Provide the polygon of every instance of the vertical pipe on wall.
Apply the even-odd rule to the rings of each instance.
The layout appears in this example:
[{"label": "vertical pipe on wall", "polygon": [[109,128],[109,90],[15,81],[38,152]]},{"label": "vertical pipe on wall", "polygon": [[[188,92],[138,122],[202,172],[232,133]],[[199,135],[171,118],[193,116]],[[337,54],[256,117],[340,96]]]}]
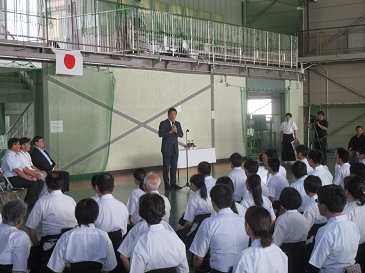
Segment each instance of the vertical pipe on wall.
[{"label": "vertical pipe on wall", "polygon": [[211,94],[211,132],[212,140],[211,138],[212,143],[211,144],[212,148],[215,148],[215,108],[214,103],[215,105],[214,96],[214,76],[212,73],[210,76]]}]

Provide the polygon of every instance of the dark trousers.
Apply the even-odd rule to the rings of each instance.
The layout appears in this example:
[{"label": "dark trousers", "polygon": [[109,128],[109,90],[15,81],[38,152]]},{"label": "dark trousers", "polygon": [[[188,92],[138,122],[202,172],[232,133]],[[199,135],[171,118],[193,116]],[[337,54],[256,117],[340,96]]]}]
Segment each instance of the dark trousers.
[{"label": "dark trousers", "polygon": [[34,206],[35,202],[36,202],[41,191],[44,183],[44,181],[39,179],[36,181],[30,181],[23,178],[19,176],[13,176],[15,177],[10,177],[8,178],[13,187],[20,188],[27,188],[27,193],[24,199],[25,203],[27,203],[29,207],[30,207]]},{"label": "dark trousers", "polygon": [[[163,177],[165,185],[165,186],[176,185],[176,181],[177,163],[179,155],[178,152],[174,151],[170,153],[162,153],[163,157]],[[169,177],[169,169],[170,171],[170,180]]]},{"label": "dark trousers", "polygon": [[323,165],[327,164],[326,163],[327,157],[326,153],[327,143],[327,137],[323,137],[322,139],[321,137],[319,141],[316,137],[314,140],[314,149],[322,152],[323,156],[321,163]]},{"label": "dark trousers", "polygon": [[12,273],[12,269],[13,265],[11,264],[9,265],[0,265],[0,272],[3,273]]},{"label": "dark trousers", "polygon": [[282,161],[294,161],[296,160],[293,147],[291,143],[294,139],[293,134],[283,134],[283,138],[282,157]]},{"label": "dark trousers", "polygon": [[288,273],[304,273],[309,260],[309,255],[306,247],[306,243],[304,240],[303,242],[289,243],[283,243],[281,246],[282,251],[288,256]]},{"label": "dark trousers", "polygon": [[359,245],[356,257],[355,259],[356,263],[360,264],[362,272],[365,272],[365,243],[363,243]]},{"label": "dark trousers", "polygon": [[92,273],[100,273],[100,272],[102,268],[102,264],[98,262],[93,262],[87,261],[85,262],[71,263],[71,273],[79,273],[83,272]]},{"label": "dark trousers", "polygon": [[120,258],[120,254],[117,250],[121,244],[123,240],[123,236],[121,231],[119,228],[119,230],[111,232],[108,232],[108,235],[113,245],[113,247],[115,254],[117,262],[117,266],[111,271],[109,272],[114,273],[122,273],[126,272],[126,271],[122,262]]}]

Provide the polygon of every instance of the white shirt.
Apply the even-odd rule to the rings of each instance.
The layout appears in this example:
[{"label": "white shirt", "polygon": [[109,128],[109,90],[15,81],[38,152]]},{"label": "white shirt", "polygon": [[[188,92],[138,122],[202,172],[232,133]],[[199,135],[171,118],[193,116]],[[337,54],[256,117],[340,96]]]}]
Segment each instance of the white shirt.
[{"label": "white shirt", "polygon": [[270,196],[269,195],[269,189],[265,182],[262,180],[261,181],[262,195],[266,197]]},{"label": "white shirt", "polygon": [[344,163],[338,167],[335,171],[335,177],[333,183],[337,185],[340,185],[344,190],[344,178],[350,175],[350,164],[348,163]]},{"label": "white shirt", "polygon": [[211,213],[213,209],[211,201],[209,194],[205,200],[202,198],[200,194],[201,190],[197,190],[191,197],[188,202],[184,215],[184,220],[190,221],[193,222],[196,215],[199,215]]},{"label": "white shirt", "polygon": [[[286,174],[287,174],[286,170],[282,165],[281,167],[280,165],[278,174],[282,175],[285,179],[286,178]],[[268,185],[270,178],[271,180],[272,175],[267,171],[267,175],[266,184]]]},{"label": "white shirt", "polygon": [[134,211],[139,207],[139,200],[140,196],[141,196],[146,193],[138,187],[139,188],[136,188],[131,192],[127,202],[127,207],[129,214],[129,215],[133,215]]},{"label": "white shirt", "polygon": [[102,263],[102,270],[106,271],[110,271],[116,267],[117,263],[112,243],[107,233],[97,228],[92,223],[87,226],[83,225],[67,232],[63,234],[57,243],[50,259],[47,265],[50,269],[56,272],[63,272],[66,264],[87,261],[92,261]]},{"label": "white shirt", "polygon": [[345,215],[346,214],[348,220],[349,220],[355,223],[357,226],[359,230],[360,234],[360,239],[359,244],[365,243],[365,222],[364,218],[365,214],[365,205],[362,206],[358,205],[357,205],[351,209],[347,210],[346,213],[344,212]]},{"label": "white shirt", "polygon": [[328,167],[322,166],[324,165],[320,165],[316,167],[315,167],[312,173],[312,175],[319,176],[322,182],[322,186],[328,185],[332,184],[333,177],[331,173],[329,172]]},{"label": "white shirt", "polygon": [[305,158],[301,160],[300,161],[306,164],[307,168],[307,175],[311,175],[313,172],[313,168],[310,166],[308,161],[307,158]]},{"label": "white shirt", "polygon": [[299,212],[303,212],[310,199],[310,198],[306,193],[304,187],[304,181],[307,176],[306,174],[305,176],[304,176],[300,178],[295,182],[291,184],[290,185],[290,186],[298,191],[302,198],[302,203],[300,207],[298,209]]},{"label": "white shirt", "polygon": [[232,212],[232,210],[228,208],[224,208],[219,211],[217,216],[208,218],[203,221],[195,237],[189,250],[194,254],[200,257],[204,257],[210,248],[210,267],[223,272],[228,272],[229,268],[233,266],[236,256],[242,251],[248,247],[249,238],[245,231],[244,221],[242,217]]},{"label": "white shirt", "polygon": [[20,169],[22,172],[25,166],[23,162],[20,158],[20,157],[19,153],[16,153],[10,150],[8,150],[8,151],[4,156],[2,159],[2,167],[1,167],[3,171],[5,176],[9,178],[10,177],[18,176],[19,175],[12,170],[14,169]]},{"label": "white shirt", "polygon": [[19,155],[19,157],[22,161],[25,166],[32,170],[35,170],[33,166],[34,166],[32,162],[32,160],[30,154],[27,152],[23,152],[25,151],[20,150]]},{"label": "white shirt", "polygon": [[355,207],[359,206],[358,205],[358,203],[357,205],[358,201],[351,201],[353,202],[348,202],[345,207],[343,211],[342,210],[342,214],[347,214],[347,212]]},{"label": "white shirt", "polygon": [[263,248],[259,239],[255,239],[252,243],[251,247],[247,248],[237,256],[235,264],[233,268],[233,273],[264,273],[268,272],[273,273],[288,273],[288,258],[284,252],[280,248],[274,244],[271,244],[270,246]]},{"label": "white shirt", "polygon": [[[264,196],[262,196],[263,202],[262,207],[269,211],[272,220],[273,222],[276,218],[272,205],[271,201],[266,197]],[[253,197],[251,193],[249,193],[249,196],[240,203],[244,210],[244,214],[245,214],[248,208],[255,205]]]},{"label": "white shirt", "polygon": [[271,179],[268,181],[269,195],[270,196],[275,198],[275,200],[279,200],[281,192],[284,188],[289,186],[288,180],[284,177],[278,173],[277,173],[273,175],[272,175]]},{"label": "white shirt", "polygon": [[357,226],[352,222],[347,219],[346,215],[340,215],[342,216],[333,217],[329,219],[327,224],[319,229],[316,236],[314,248],[310,258],[309,263],[318,268],[321,268],[320,272],[325,273],[345,273],[345,268],[355,263],[355,257],[357,252],[360,236]]},{"label": "white shirt", "polygon": [[294,131],[297,130],[297,126],[295,122],[291,120],[289,122],[285,121],[280,125],[280,131],[284,133],[285,134],[293,134]]},{"label": "white shirt", "polygon": [[96,194],[90,198],[94,199],[92,200],[98,201],[100,198],[98,194]]},{"label": "white shirt", "polygon": [[[121,244],[118,249],[118,252],[125,256],[125,257],[129,258],[131,254],[136,243],[136,240],[139,240],[140,237],[149,230],[148,223],[144,220],[143,220],[139,222],[131,229],[123,240]],[[171,231],[175,231],[174,230],[167,222],[163,221],[161,221],[161,223],[164,227],[165,228]]]},{"label": "white shirt", "polygon": [[100,229],[106,232],[112,232],[121,229],[122,235],[126,234],[129,215],[128,211],[126,207],[123,203],[116,199],[114,197],[112,194],[106,194],[101,196],[97,202],[99,206],[99,213],[98,217],[95,222],[95,227]]},{"label": "white shirt", "polygon": [[361,159],[363,160],[359,160],[359,162],[365,164],[365,159]]},{"label": "white shirt", "polygon": [[310,228],[308,223],[305,217],[296,210],[287,210],[285,213],[278,217],[275,224],[275,228],[273,236],[273,240],[276,245],[280,246],[284,243],[294,243],[299,242],[306,241]]},{"label": "white shirt", "polygon": [[164,268],[177,267],[177,272],[182,273],[188,273],[189,269],[186,256],[185,246],[175,232],[167,229],[161,224],[154,225],[151,225],[148,232],[144,233],[136,243],[131,256],[131,263],[130,272],[137,273],[146,272],[151,270]]},{"label": "white shirt", "polygon": [[23,231],[19,230],[15,227],[4,224],[0,224],[0,264],[4,265],[11,264],[13,265],[12,271],[22,271],[27,272],[27,262],[29,255],[31,246],[31,242],[28,235]]},{"label": "white shirt", "polygon": [[37,229],[40,223],[42,223],[43,229],[43,233],[46,235],[51,235],[60,234],[62,229],[67,228],[72,228],[77,225],[77,221],[75,217],[75,211],[76,203],[72,197],[63,194],[61,190],[54,190],[47,195],[39,199],[35,204],[30,214],[26,223],[26,226],[33,229]]},{"label": "white shirt", "polygon": [[[238,203],[234,201],[234,204],[237,211],[237,215],[243,218],[244,220],[245,215],[245,211],[243,207]],[[209,217],[215,217],[219,214],[213,209],[211,213],[211,216]]]},{"label": "white shirt", "polygon": [[307,220],[310,228],[315,224],[322,224],[327,222],[327,218],[323,217],[325,216],[320,215],[318,207],[316,200],[318,198],[317,195],[313,195],[315,196],[310,197],[309,201],[305,208],[304,209],[303,215]]},{"label": "white shirt", "polygon": [[[149,193],[154,193],[158,194],[164,199],[165,207],[165,214],[162,220],[166,221],[168,224],[169,222],[171,208],[171,205],[167,197],[163,195],[162,195],[157,191],[152,191]],[[140,220],[141,222],[142,218],[139,214],[139,203],[138,201],[138,206],[135,210],[131,218],[131,222],[134,224],[137,224]]]},{"label": "white shirt", "polygon": [[240,167],[235,167],[228,175],[231,179],[233,183],[234,187],[234,190],[233,197],[235,201],[240,202],[247,194],[248,193],[246,187],[246,180],[247,178],[244,170]]},{"label": "white shirt", "polygon": [[205,178],[205,182],[208,194],[209,192],[210,194],[210,190],[214,187],[216,183],[216,179],[215,179],[211,176],[206,176]]}]

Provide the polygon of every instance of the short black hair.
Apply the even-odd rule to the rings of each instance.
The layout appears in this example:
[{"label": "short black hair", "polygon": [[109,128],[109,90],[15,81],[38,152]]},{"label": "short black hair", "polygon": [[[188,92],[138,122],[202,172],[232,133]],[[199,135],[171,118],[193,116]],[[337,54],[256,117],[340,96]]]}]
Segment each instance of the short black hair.
[{"label": "short black hair", "polygon": [[236,152],[231,155],[229,159],[230,159],[230,161],[234,167],[240,167],[242,165],[243,159],[242,155]]},{"label": "short black hair", "polygon": [[359,125],[357,127],[356,125],[356,130],[359,128],[363,129],[363,127]]},{"label": "short black hair", "polygon": [[48,187],[53,190],[59,190],[63,188],[64,182],[64,177],[61,172],[57,171],[53,171],[49,173],[48,173],[45,179],[45,181]]},{"label": "short black hair", "polygon": [[270,148],[266,150],[265,154],[266,154],[268,158],[277,158],[279,157],[278,154],[277,150],[273,148]]},{"label": "short black hair", "polygon": [[210,193],[211,199],[216,205],[219,209],[228,208],[231,206],[233,199],[233,191],[228,185],[222,184],[217,184],[211,189]]},{"label": "short black hair", "polygon": [[280,160],[277,158],[269,158],[268,161],[268,165],[274,173],[275,172],[279,172],[280,166]]},{"label": "short black hair", "polygon": [[304,179],[304,188],[306,193],[317,193],[317,190],[322,186],[322,182],[320,178],[318,176],[310,175]]},{"label": "short black hair", "polygon": [[292,114],[288,112],[288,113],[285,114],[285,117],[288,116],[291,118],[292,118]]},{"label": "short black hair", "polygon": [[232,179],[228,176],[225,176],[218,178],[216,182],[216,184],[223,184],[229,186],[234,192],[234,185]]},{"label": "short black hair", "polygon": [[324,111],[319,111],[318,110],[317,115],[321,115],[325,116],[325,115]]},{"label": "short black hair", "polygon": [[10,138],[8,141],[7,145],[9,150],[11,150],[14,145],[19,142],[19,139],[17,138]]},{"label": "short black hair", "polygon": [[318,198],[318,202],[321,204],[325,204],[330,212],[333,213],[341,213],[346,205],[347,203],[347,199],[344,191],[340,186],[332,184],[333,185],[326,185],[319,188],[317,192]]},{"label": "short black hair", "polygon": [[210,163],[206,161],[203,161],[199,163],[197,167],[199,173],[203,175],[204,176],[209,176],[211,172],[211,165]]},{"label": "short black hair", "polygon": [[139,168],[135,169],[135,170],[133,174],[134,178],[138,181],[143,182],[143,181],[146,176],[146,171],[142,168]]},{"label": "short black hair", "polygon": [[307,157],[310,150],[307,146],[303,145],[300,145],[295,148],[295,149],[298,154],[300,153],[305,157]]},{"label": "short black hair", "polygon": [[351,165],[350,166],[350,174],[353,175],[358,175],[364,179],[365,179],[365,164],[361,162],[357,162],[359,163],[354,163]]},{"label": "short black hair", "polygon": [[200,195],[205,201],[208,196],[207,190],[205,182],[204,176],[200,174],[194,174],[190,179],[191,184],[193,184],[198,188],[196,189],[200,189]]},{"label": "short black hair", "polygon": [[99,190],[102,194],[106,193],[110,193],[113,191],[114,185],[114,178],[111,174],[107,173],[103,173],[99,174],[96,180],[96,185],[97,185]]},{"label": "short black hair", "polygon": [[318,150],[311,150],[308,155],[308,159],[310,159],[316,164],[317,164],[321,163],[323,156],[322,152]]},{"label": "short black hair", "polygon": [[93,188],[96,188],[96,181],[99,175],[100,174],[96,174],[92,176],[91,180],[91,184]]},{"label": "short black hair", "polygon": [[36,145],[34,144],[40,140],[40,139],[44,139],[43,138],[42,136],[35,136],[34,138],[33,136],[32,143],[34,145]]},{"label": "short black hair", "polygon": [[142,218],[150,225],[159,224],[165,214],[165,204],[164,200],[159,194],[155,193],[147,193],[143,195],[142,195],[139,200],[139,213]]},{"label": "short black hair", "polygon": [[79,226],[83,225],[87,225],[91,224],[95,222],[99,214],[99,207],[97,203],[94,199],[90,198],[86,198],[81,200],[77,203],[75,210],[75,216],[77,220]]},{"label": "short black hair", "polygon": [[348,163],[350,158],[350,154],[349,151],[345,150],[342,150],[338,152],[338,156],[342,161],[344,163]]},{"label": "short black hair", "polygon": [[31,139],[26,137],[23,137],[19,139],[20,145],[27,144],[25,143],[30,143]]},{"label": "short black hair", "polygon": [[363,206],[365,203],[365,192],[364,194],[365,188],[365,183],[363,178],[357,175],[352,175],[344,178],[344,187],[355,199],[359,199],[358,205]]},{"label": "short black hair", "polygon": [[300,161],[296,161],[291,167],[291,169],[293,173],[294,177],[298,179],[306,175],[307,175],[307,165],[304,163]]},{"label": "short black hair", "polygon": [[281,206],[285,208],[287,210],[295,210],[299,208],[301,206],[302,202],[302,198],[299,192],[294,188],[290,187],[287,187],[282,190],[282,191],[279,199]]},{"label": "short black hair", "polygon": [[168,113],[169,115],[172,111],[173,112],[177,113],[177,110],[174,108],[172,107],[168,109]]},{"label": "short black hair", "polygon": [[245,163],[244,164],[244,169],[246,169],[249,174],[256,174],[258,172],[259,168],[259,163],[255,160],[251,159],[247,159]]}]

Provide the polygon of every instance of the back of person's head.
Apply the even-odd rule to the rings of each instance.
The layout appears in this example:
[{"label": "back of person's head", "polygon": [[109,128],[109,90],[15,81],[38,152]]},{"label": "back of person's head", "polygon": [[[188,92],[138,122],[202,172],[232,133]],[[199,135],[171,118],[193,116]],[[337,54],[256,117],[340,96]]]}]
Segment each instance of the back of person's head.
[{"label": "back of person's head", "polygon": [[227,185],[223,184],[219,184],[215,183],[217,184],[211,189],[210,193],[211,199],[219,209],[228,208],[230,207],[233,201],[233,192],[232,188]]},{"label": "back of person's head", "polygon": [[359,163],[355,163],[350,166],[350,174],[353,175],[358,175],[364,179],[365,179],[365,164],[360,162]]},{"label": "back of person's head", "polygon": [[301,206],[302,202],[302,198],[299,192],[295,189],[290,187],[287,187],[282,190],[279,200],[281,205],[281,206],[285,208],[287,210],[295,210],[299,208]]},{"label": "back of person's head", "polygon": [[340,158],[341,159],[343,163],[348,163],[350,158],[350,153],[346,150],[342,150],[338,152],[338,158]]},{"label": "back of person's head", "polygon": [[164,200],[159,194],[155,193],[147,193],[143,195],[142,195],[139,200],[139,213],[142,218],[150,225],[159,224],[165,214],[165,205]]},{"label": "back of person's head", "polygon": [[96,187],[96,182],[99,175],[100,174],[95,174],[97,175],[93,175],[91,179],[91,184],[94,190]]},{"label": "back of person's head", "polygon": [[308,155],[308,159],[310,159],[316,164],[320,164],[321,161],[323,156],[322,152],[318,150],[311,150]]},{"label": "back of person's head", "polygon": [[256,237],[260,237],[261,244],[263,248],[270,246],[272,244],[273,240],[270,230],[271,228],[271,218],[270,214],[265,208],[256,206],[252,206],[247,209],[247,210],[245,214],[245,223],[251,228],[252,232]]},{"label": "back of person's head", "polygon": [[365,203],[365,192],[364,194],[365,188],[365,183],[363,178],[357,175],[351,175],[353,176],[348,176],[344,178],[344,185],[345,191],[347,190],[353,197],[354,198],[359,200],[358,205],[363,206]]},{"label": "back of person's head", "polygon": [[291,167],[291,169],[293,173],[294,177],[298,179],[306,175],[307,175],[307,165],[304,163],[300,161],[296,161]]},{"label": "back of person's head", "polygon": [[90,198],[86,198],[81,200],[77,203],[75,210],[75,216],[77,220],[78,224],[78,226],[84,225],[88,226],[89,224],[93,224],[96,220],[99,214],[99,207],[97,203],[94,199]]},{"label": "back of person's head", "polygon": [[261,183],[261,179],[259,175],[257,174],[252,174],[247,177],[246,183],[249,187],[251,189],[251,193],[253,197],[254,202],[256,206],[261,206],[263,205],[262,192]]},{"label": "back of person's head", "polygon": [[244,169],[246,169],[249,174],[255,174],[257,173],[259,168],[259,164],[256,160],[250,159],[248,159],[244,164]]},{"label": "back of person's head", "polygon": [[140,182],[143,182],[146,176],[146,171],[142,168],[137,168],[136,170],[135,168],[133,175],[136,180]]},{"label": "back of person's head", "polygon": [[18,143],[19,143],[19,139],[17,138],[10,138],[8,141],[7,145],[9,150],[11,150],[14,145]]},{"label": "back of person's head", "polygon": [[198,173],[202,174],[204,176],[209,176],[211,172],[211,165],[210,163],[206,161],[203,161],[199,163],[197,169],[198,169]]},{"label": "back of person's head", "polygon": [[33,136],[32,143],[33,145],[37,145],[35,144],[40,140],[44,138],[41,136],[35,136],[34,138]]},{"label": "back of person's head", "polygon": [[[234,186],[233,182],[231,178],[227,176],[223,176],[223,177],[218,178],[216,182],[216,185],[219,184],[227,185],[232,191],[233,193],[234,191]],[[232,199],[231,205],[230,207],[233,212],[237,214],[238,214],[235,201]]]},{"label": "back of person's head", "polygon": [[243,160],[243,159],[242,155],[236,152],[231,155],[229,159],[230,159],[230,161],[234,167],[241,167]]},{"label": "back of person's head", "polygon": [[190,178],[190,182],[195,185],[198,190],[200,190],[200,195],[205,201],[208,195],[206,186],[204,176],[200,174],[195,174]]},{"label": "back of person's head", "polygon": [[295,149],[298,154],[301,153],[303,157],[307,157],[310,150],[307,146],[303,145],[300,145],[295,148]]},{"label": "back of person's head", "polygon": [[151,172],[147,174],[143,182],[146,187],[148,193],[149,192],[154,191],[158,191],[159,188],[161,183],[161,178],[156,174],[152,172]]},{"label": "back of person's head", "polygon": [[333,185],[326,185],[319,188],[317,192],[318,198],[318,203],[321,204],[325,204],[328,210],[332,213],[341,213],[346,205],[347,201],[347,199],[344,191],[340,186],[331,184]]},{"label": "back of person's head", "polygon": [[277,173],[278,171],[279,173],[280,165],[280,160],[277,158],[269,158],[268,161],[268,165],[271,169],[272,171]]},{"label": "back of person's head", "polygon": [[47,181],[45,181],[49,189],[54,190],[61,190],[64,184],[64,178],[61,172],[57,171],[53,171],[49,173],[48,173],[45,179]]},{"label": "back of person's head", "polygon": [[111,193],[114,189],[114,178],[111,174],[107,173],[102,173],[98,175],[96,182],[96,184],[101,194]]},{"label": "back of person's head", "polygon": [[304,181],[304,188],[306,193],[317,193],[318,189],[322,186],[322,182],[320,178],[318,176],[310,175],[306,177]]},{"label": "back of person's head", "polygon": [[23,137],[19,139],[20,145],[23,145],[27,143],[30,143],[31,139],[26,137]]},{"label": "back of person's head", "polygon": [[1,213],[2,217],[2,222],[10,226],[15,226],[21,223],[25,216],[27,211],[27,205],[24,201],[20,199],[16,199],[16,200],[9,201],[4,205]]},{"label": "back of person's head", "polygon": [[272,158],[277,158],[279,157],[278,154],[277,150],[272,148],[268,148],[270,149],[267,149],[265,153],[269,159]]},{"label": "back of person's head", "polygon": [[336,149],[336,154],[337,156],[340,152],[346,150],[342,147],[340,147]]}]

